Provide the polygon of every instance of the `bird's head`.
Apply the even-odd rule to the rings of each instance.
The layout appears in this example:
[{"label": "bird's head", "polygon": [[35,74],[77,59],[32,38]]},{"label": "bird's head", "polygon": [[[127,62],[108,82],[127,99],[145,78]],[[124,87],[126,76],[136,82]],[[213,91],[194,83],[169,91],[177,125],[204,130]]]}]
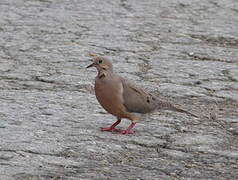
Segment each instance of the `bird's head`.
[{"label": "bird's head", "polygon": [[99,71],[97,72],[108,71],[114,72],[113,71],[113,67],[111,62],[107,58],[99,56],[95,56],[93,59],[93,63],[86,67],[86,68],[95,67],[97,67],[95,68]]}]

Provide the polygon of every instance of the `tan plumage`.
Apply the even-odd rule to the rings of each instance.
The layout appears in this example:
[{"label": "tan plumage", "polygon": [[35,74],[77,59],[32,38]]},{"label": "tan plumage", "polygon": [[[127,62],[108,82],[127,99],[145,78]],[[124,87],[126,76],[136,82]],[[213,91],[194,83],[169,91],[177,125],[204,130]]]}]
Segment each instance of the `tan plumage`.
[{"label": "tan plumage", "polygon": [[113,73],[113,67],[111,62],[107,58],[103,57],[95,56],[92,64],[86,68],[92,67],[96,67],[98,71],[98,74],[95,80],[95,91],[96,97],[99,102],[106,111],[111,114],[117,117],[118,120],[109,128],[102,128],[103,131],[112,131],[116,130],[114,127],[120,123],[122,118],[126,118],[132,121],[131,125],[129,126],[127,130],[119,131],[123,134],[127,134],[132,133],[131,129],[132,129],[140,118],[133,113],[149,113],[157,109],[168,109],[181,112],[187,113],[197,117],[197,116],[175,106],[171,103],[166,101],[159,100],[152,95],[141,88],[137,86],[131,82]]}]

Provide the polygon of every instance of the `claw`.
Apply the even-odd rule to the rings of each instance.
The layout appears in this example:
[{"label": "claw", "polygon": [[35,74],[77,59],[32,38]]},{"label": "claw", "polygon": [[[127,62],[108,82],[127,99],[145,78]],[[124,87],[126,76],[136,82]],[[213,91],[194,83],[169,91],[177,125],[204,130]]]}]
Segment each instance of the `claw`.
[{"label": "claw", "polygon": [[115,128],[109,127],[105,127],[107,128],[101,128],[101,131],[116,132],[114,131],[119,132],[120,132],[120,130]]},{"label": "claw", "polygon": [[119,132],[124,135],[130,134],[134,134],[134,131],[123,130]]}]

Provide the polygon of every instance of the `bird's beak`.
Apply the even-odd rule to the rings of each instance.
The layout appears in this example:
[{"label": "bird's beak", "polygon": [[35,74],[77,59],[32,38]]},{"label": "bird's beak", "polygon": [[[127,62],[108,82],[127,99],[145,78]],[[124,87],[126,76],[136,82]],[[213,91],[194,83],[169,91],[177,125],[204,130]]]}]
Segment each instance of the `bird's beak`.
[{"label": "bird's beak", "polygon": [[85,68],[89,68],[94,66],[96,64],[93,63],[89,65]]}]

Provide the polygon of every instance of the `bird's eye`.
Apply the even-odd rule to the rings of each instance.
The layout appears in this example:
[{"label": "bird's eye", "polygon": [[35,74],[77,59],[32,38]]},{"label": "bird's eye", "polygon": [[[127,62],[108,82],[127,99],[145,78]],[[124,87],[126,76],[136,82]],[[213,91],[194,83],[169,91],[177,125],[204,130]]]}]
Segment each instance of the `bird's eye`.
[{"label": "bird's eye", "polygon": [[98,63],[101,64],[102,62],[102,60],[99,60]]}]

